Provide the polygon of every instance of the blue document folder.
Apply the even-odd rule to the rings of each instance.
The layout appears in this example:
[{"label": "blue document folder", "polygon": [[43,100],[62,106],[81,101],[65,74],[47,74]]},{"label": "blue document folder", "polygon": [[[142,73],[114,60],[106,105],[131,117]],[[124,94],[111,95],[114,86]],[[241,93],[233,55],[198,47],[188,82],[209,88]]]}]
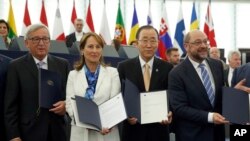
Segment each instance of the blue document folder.
[{"label": "blue document folder", "polygon": [[136,85],[131,82],[131,81],[127,79],[122,82],[124,83],[123,86],[124,86],[123,91],[124,102],[126,109],[126,110],[128,117],[136,117],[140,123],[141,119],[141,115],[140,100],[140,94],[139,90],[136,86]]},{"label": "blue document folder", "polygon": [[40,69],[39,72],[39,92],[39,103],[40,107],[45,108],[49,108],[47,109],[53,108],[53,104],[54,104],[62,99],[62,88],[61,77],[59,73],[43,69]]},{"label": "blue document folder", "polygon": [[89,124],[97,128],[97,129],[102,130],[102,128],[100,116],[98,106],[94,101],[87,99],[83,97],[79,96],[76,95],[75,98],[76,102],[76,106],[79,107],[84,107],[76,109],[78,110],[79,120],[84,123]]},{"label": "blue document folder", "polygon": [[243,91],[228,87],[224,87],[223,90],[223,106],[222,113],[224,117],[232,123],[235,124],[245,124],[250,121],[249,112],[249,94]]}]

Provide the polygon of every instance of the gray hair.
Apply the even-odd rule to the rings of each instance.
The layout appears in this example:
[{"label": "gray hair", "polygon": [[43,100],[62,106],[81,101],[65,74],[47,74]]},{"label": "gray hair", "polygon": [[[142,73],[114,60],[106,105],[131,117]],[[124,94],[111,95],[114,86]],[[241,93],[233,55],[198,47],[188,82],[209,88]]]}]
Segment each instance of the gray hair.
[{"label": "gray hair", "polygon": [[228,60],[231,60],[232,56],[235,54],[239,56],[240,57],[241,57],[241,53],[237,50],[231,50],[228,54]]},{"label": "gray hair", "polygon": [[33,24],[27,27],[26,32],[24,36],[24,40],[28,39],[30,35],[30,33],[31,33],[38,30],[38,29],[45,28],[48,32],[48,36],[50,37],[49,31],[48,27],[43,24],[39,23],[37,24]]}]

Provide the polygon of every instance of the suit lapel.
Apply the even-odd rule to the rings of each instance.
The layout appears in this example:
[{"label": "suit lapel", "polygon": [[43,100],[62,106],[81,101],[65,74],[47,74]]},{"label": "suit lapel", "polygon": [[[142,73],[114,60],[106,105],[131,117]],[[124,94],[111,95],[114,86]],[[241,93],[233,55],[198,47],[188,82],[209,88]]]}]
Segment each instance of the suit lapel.
[{"label": "suit lapel", "polygon": [[188,75],[185,75],[191,80],[190,83],[196,85],[197,91],[200,91],[203,98],[205,98],[208,103],[210,104],[210,100],[209,99],[205,88],[202,81],[199,76],[197,72],[190,61],[188,57],[183,61],[185,61],[186,67],[186,69],[184,70],[186,70]]},{"label": "suit lapel", "polygon": [[38,78],[38,69],[36,63],[35,65],[35,61],[30,53],[26,55],[24,61],[25,59],[24,65],[25,63],[25,67],[29,68],[27,70],[31,72],[32,75],[36,78]]},{"label": "suit lapel", "polygon": [[54,58],[49,55],[48,56],[48,61],[47,59],[48,65],[48,70],[55,71],[57,71],[59,69],[56,62],[55,62]]},{"label": "suit lapel", "polygon": [[134,58],[137,60],[135,61],[134,62],[134,67],[130,67],[135,69],[133,71],[132,73],[134,74],[134,77],[137,81],[136,80],[137,84],[135,85],[139,87],[137,88],[141,91],[145,91],[145,87],[144,83],[143,74],[141,66],[139,59],[139,57]]},{"label": "suit lapel", "polygon": [[77,85],[76,89],[77,87],[77,94],[80,94],[80,96],[85,96],[86,90],[86,89],[88,86],[88,85],[84,69],[81,69],[78,73],[76,80]]},{"label": "suit lapel", "polygon": [[215,99],[217,94],[216,93],[217,92],[219,88],[218,89],[219,84],[218,83],[218,79],[215,78],[217,78],[216,75],[216,70],[219,68],[216,68],[216,66],[212,64],[212,62],[208,59],[206,59],[210,68],[211,72],[213,76],[213,77],[215,88],[214,92],[215,91]]},{"label": "suit lapel", "polygon": [[96,86],[96,92],[99,91],[101,85],[106,73],[106,69],[102,66],[100,66],[100,69],[98,79]]},{"label": "suit lapel", "polygon": [[160,77],[159,73],[160,69],[159,60],[156,58],[154,58],[153,66],[151,75],[150,84],[149,91],[156,87],[155,85],[157,85],[157,81],[161,79],[158,77]]}]

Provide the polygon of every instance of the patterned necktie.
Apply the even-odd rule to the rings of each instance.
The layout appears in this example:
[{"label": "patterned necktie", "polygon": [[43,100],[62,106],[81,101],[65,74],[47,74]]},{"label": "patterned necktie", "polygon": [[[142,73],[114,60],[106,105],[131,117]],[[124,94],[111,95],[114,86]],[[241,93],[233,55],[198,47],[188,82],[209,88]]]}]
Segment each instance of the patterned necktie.
[{"label": "patterned necktie", "polygon": [[45,64],[45,63],[41,61],[37,63],[37,67],[40,69],[42,69],[44,64]]},{"label": "patterned necktie", "polygon": [[147,91],[149,91],[150,81],[150,70],[149,72],[150,66],[146,63],[144,66],[144,74],[143,74],[145,89]]},{"label": "patterned necktie", "polygon": [[201,68],[201,74],[203,82],[203,84],[205,88],[209,99],[211,104],[214,106],[214,98],[215,100],[214,89],[213,91],[211,80],[207,70],[206,71],[205,64],[201,64],[200,63],[199,68]]}]

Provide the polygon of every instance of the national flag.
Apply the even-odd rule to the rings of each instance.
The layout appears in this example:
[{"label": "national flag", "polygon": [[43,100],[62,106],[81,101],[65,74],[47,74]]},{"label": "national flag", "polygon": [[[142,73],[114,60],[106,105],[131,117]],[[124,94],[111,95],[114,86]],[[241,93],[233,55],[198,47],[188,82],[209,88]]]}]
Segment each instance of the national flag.
[{"label": "national flag", "polygon": [[180,5],[178,19],[176,27],[174,39],[175,39],[174,44],[178,49],[179,47],[179,52],[181,56],[184,52],[185,55],[186,51],[187,50],[185,50],[183,42],[185,33],[185,25],[183,17],[182,6],[182,2]]},{"label": "national flag", "polygon": [[59,2],[58,0],[58,4],[57,6],[55,18],[54,23],[53,32],[52,39],[55,40],[60,40],[64,41],[65,39],[65,37],[63,27],[61,16],[59,8]]},{"label": "national flag", "polygon": [[42,23],[48,27],[47,16],[46,17],[46,12],[44,4],[44,0],[42,0],[42,6],[41,10],[40,19],[41,23]]},{"label": "national flag", "polygon": [[9,28],[9,32],[8,36],[11,40],[12,38],[17,36],[17,32],[16,28],[14,15],[12,7],[12,4],[10,0],[9,14],[8,20]]},{"label": "national flag", "polygon": [[88,32],[95,32],[94,27],[93,20],[92,19],[91,8],[91,4],[89,3],[87,14],[86,19],[86,24],[84,26],[83,31]]},{"label": "national flag", "polygon": [[193,2],[192,15],[191,16],[190,29],[191,30],[199,29],[199,21],[198,21],[195,7],[195,2]]},{"label": "national flag", "polygon": [[167,60],[166,53],[167,49],[172,47],[173,45],[172,46],[172,41],[170,37],[169,28],[167,17],[166,8],[165,3],[163,3],[162,11],[162,15],[160,23],[159,39],[159,43],[157,52],[157,56],[158,56],[164,60]]},{"label": "national flag", "polygon": [[217,47],[216,41],[215,38],[215,33],[214,28],[213,21],[211,13],[211,9],[210,6],[211,2],[210,0],[207,8],[207,13],[205,18],[204,31],[204,32],[207,36],[210,43],[210,47]]},{"label": "national flag", "polygon": [[21,35],[24,36],[26,31],[26,29],[30,24],[31,26],[31,22],[28,8],[28,0],[26,0],[25,8],[23,22],[22,32]]},{"label": "national flag", "polygon": [[106,5],[104,1],[104,6],[103,10],[102,14],[103,13],[101,25],[100,29],[100,33],[99,33],[100,35],[103,39],[107,45],[110,45],[112,40],[111,41],[111,37],[109,27],[107,16],[106,11]]},{"label": "national flag", "polygon": [[77,17],[77,15],[75,7],[75,0],[73,0],[73,7],[71,17],[70,31],[69,33],[71,33],[75,32],[74,23],[74,22]]},{"label": "national flag", "polygon": [[149,25],[153,26],[152,16],[151,11],[151,0],[149,0],[149,6],[147,18],[147,25]]},{"label": "national flag", "polygon": [[122,44],[126,45],[127,43],[126,38],[126,34],[124,26],[123,17],[122,19],[122,14],[120,6],[120,1],[119,3],[117,15],[116,24],[114,38],[119,40],[121,43]]},{"label": "national flag", "polygon": [[134,11],[133,15],[131,28],[129,41],[128,43],[129,45],[132,41],[136,40],[136,35],[137,31],[139,28],[139,24],[136,10],[135,1],[134,4]]}]

